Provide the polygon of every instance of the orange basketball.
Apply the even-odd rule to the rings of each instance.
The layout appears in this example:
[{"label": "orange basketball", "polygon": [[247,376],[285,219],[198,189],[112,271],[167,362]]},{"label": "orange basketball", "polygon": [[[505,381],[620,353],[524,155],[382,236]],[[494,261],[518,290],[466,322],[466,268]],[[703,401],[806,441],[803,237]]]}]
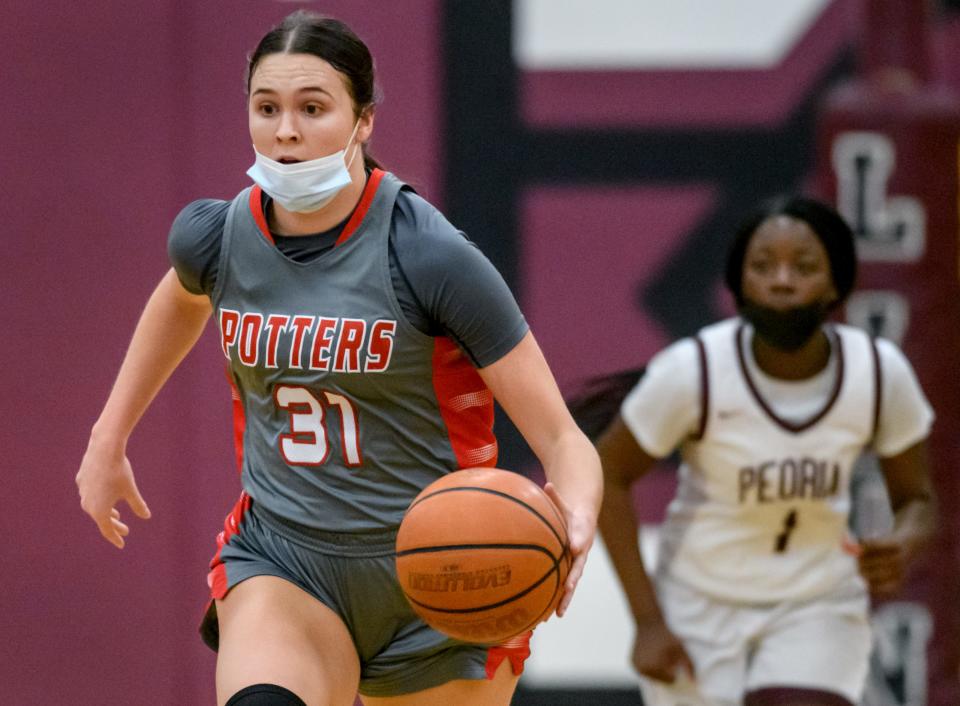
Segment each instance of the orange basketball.
[{"label": "orange basketball", "polygon": [[417,496],[405,514],[397,538],[396,566],[399,582],[414,611],[431,627],[452,637],[468,642],[490,644],[502,642],[537,625],[553,613],[561,596],[571,562],[564,518],[549,497],[532,481],[517,473],[490,468],[455,471],[430,484]]}]

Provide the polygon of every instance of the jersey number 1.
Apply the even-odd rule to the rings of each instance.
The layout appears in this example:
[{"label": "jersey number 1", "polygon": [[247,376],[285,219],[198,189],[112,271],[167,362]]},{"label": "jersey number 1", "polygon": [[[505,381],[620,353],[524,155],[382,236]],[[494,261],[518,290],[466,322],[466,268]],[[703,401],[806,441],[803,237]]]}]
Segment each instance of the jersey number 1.
[{"label": "jersey number 1", "polygon": [[342,453],[347,466],[358,466],[362,462],[359,446],[359,431],[357,414],[353,404],[347,397],[328,391],[320,391],[320,399],[308,388],[298,386],[280,385],[274,389],[274,398],[277,406],[289,413],[289,433],[280,434],[280,454],[289,465],[316,466],[326,463],[330,450],[325,422],[328,410],[335,407],[339,414]]},{"label": "jersey number 1", "polygon": [[797,509],[791,509],[784,519],[782,532],[777,535],[774,547],[775,553],[782,553],[786,551],[790,537],[797,525]]}]

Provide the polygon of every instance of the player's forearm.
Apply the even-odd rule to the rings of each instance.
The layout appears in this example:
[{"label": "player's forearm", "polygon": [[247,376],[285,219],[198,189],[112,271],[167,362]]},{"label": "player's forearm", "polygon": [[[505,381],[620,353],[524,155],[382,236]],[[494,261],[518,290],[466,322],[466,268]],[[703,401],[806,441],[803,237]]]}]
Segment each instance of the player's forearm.
[{"label": "player's forearm", "polygon": [[629,486],[607,480],[604,490],[603,503],[599,518],[599,530],[627,598],[634,620],[639,624],[663,620],[654,590],[643,564],[638,544],[638,527]]},{"label": "player's forearm", "polygon": [[171,269],[161,281],[151,296],[141,316],[113,387],[104,408],[91,433],[91,441],[123,447],[139,420],[167,379],[197,341],[210,314],[209,301],[185,292]]}]

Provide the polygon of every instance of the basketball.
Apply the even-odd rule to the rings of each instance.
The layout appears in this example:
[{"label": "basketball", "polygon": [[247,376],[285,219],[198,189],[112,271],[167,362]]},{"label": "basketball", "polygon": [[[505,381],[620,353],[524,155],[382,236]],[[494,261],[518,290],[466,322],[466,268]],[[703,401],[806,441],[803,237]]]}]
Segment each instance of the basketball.
[{"label": "basketball", "polygon": [[399,582],[414,611],[432,628],[462,641],[485,644],[499,643],[528,630],[552,615],[560,599],[571,562],[564,517],[538,484],[517,473],[493,468],[480,468],[455,471],[427,486],[410,505],[401,524],[397,539],[396,565]]}]

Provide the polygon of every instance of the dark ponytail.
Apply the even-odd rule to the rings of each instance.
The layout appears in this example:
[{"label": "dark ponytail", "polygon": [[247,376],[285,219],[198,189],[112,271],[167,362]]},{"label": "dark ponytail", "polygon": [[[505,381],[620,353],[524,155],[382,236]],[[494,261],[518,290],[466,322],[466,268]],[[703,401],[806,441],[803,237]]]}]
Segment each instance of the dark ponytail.
[{"label": "dark ponytail", "polygon": [[572,416],[583,431],[594,442],[619,413],[620,406],[627,395],[636,385],[645,373],[646,368],[642,367],[592,378],[587,381],[582,391],[568,401],[568,406]]}]

